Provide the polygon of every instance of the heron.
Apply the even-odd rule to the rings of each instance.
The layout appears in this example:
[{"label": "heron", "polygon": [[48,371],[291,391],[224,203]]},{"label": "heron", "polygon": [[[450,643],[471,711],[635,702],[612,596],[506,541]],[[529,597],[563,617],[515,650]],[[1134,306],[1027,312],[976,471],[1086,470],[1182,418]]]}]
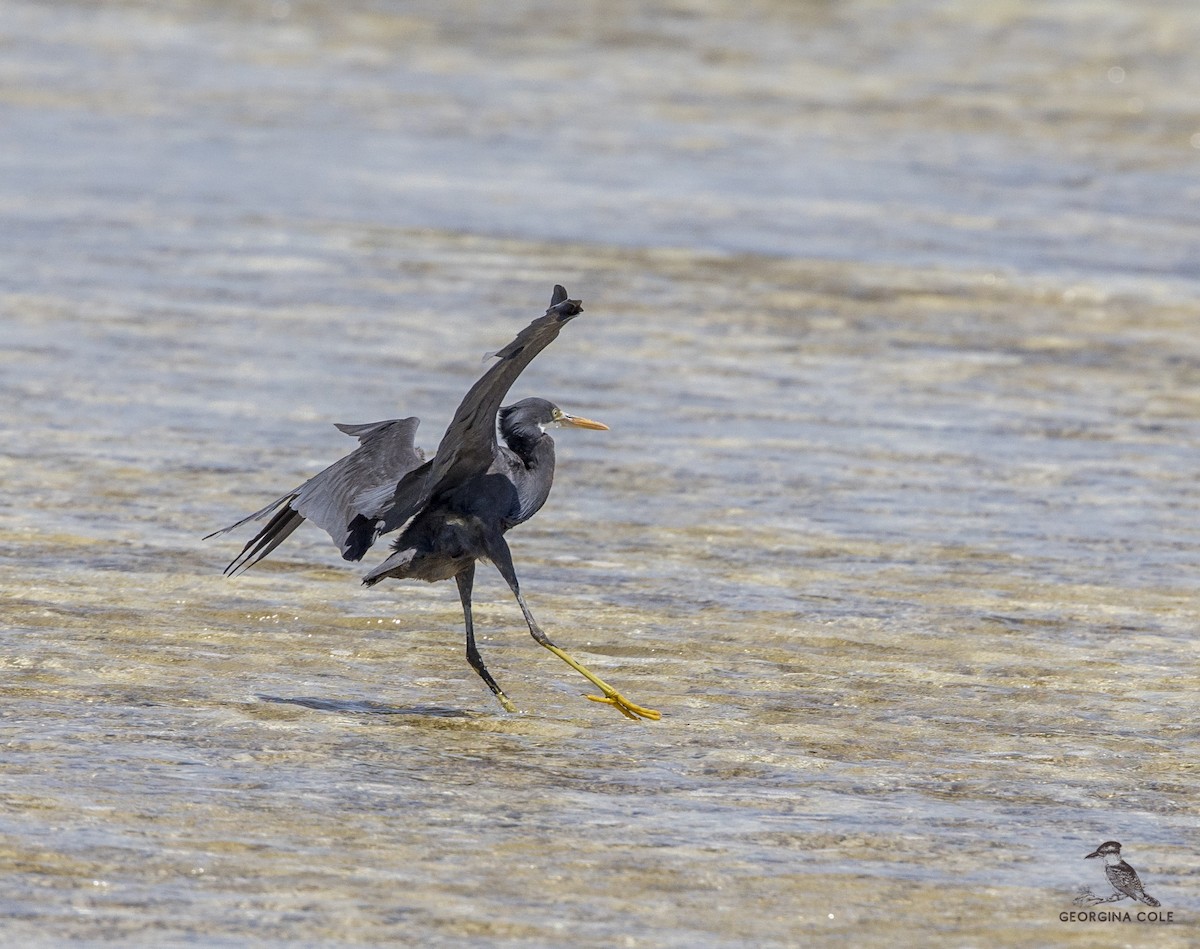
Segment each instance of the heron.
[{"label": "heron", "polygon": [[534,516],[546,502],[552,486],[555,467],[555,443],[546,430],[558,426],[607,431],[607,425],[567,413],[546,399],[530,398],[502,407],[501,403],[522,371],[584,308],[556,284],[549,308],[494,355],[496,359],[462,399],[432,458],[427,459],[414,442],[419,419],[412,417],[357,425],[337,424],[337,429],[359,441],[357,448],[307,481],[236,523],[207,535],[205,540],[271,517],[223,571],[233,577],[260,562],[307,520],[326,530],[347,561],[359,561],[380,536],[400,531],[389,556],[362,578],[367,587],[386,579],[456,580],[464,617],[467,661],[508,713],[518,710],[488,670],[476,644],[471,600],[477,560],[494,564],[512,592],[534,640],[591,682],[602,694],[585,697],[612,706],[629,719],[660,720],[661,712],[631,702],[550,640],[535,619],[523,596],[505,533]]}]

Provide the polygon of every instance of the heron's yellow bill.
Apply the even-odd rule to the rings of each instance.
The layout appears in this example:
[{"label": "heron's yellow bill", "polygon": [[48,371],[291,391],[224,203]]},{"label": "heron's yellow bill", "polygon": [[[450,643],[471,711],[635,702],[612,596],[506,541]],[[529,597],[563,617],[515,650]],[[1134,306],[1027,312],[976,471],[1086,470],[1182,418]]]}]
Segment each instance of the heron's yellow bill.
[{"label": "heron's yellow bill", "polygon": [[585,418],[571,415],[563,413],[556,421],[566,425],[596,430],[609,430],[609,426],[603,423]]}]

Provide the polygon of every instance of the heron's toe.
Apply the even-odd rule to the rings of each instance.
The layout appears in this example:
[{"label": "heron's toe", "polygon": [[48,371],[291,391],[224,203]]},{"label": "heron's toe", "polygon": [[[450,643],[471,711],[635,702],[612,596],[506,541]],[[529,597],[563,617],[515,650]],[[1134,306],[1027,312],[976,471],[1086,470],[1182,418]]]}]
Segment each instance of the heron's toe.
[{"label": "heron's toe", "polygon": [[614,691],[603,696],[590,695],[586,696],[589,700],[613,706],[627,718],[633,720],[640,718],[657,721],[661,719],[661,712],[643,707],[626,699],[618,693]]}]

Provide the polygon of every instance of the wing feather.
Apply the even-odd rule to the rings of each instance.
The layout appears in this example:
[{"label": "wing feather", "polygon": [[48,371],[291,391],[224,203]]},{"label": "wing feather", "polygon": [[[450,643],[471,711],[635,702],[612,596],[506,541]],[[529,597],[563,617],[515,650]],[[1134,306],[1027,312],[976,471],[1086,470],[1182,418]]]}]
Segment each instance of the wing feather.
[{"label": "wing feather", "polygon": [[476,475],[486,473],[493,462],[497,449],[496,418],[502,402],[515,381],[530,362],[558,336],[563,326],[583,311],[580,300],[570,300],[564,287],[556,284],[547,313],[533,321],[509,343],[494,354],[497,360],[467,392],[442,438],[432,462],[412,472],[398,483],[389,507],[378,526],[378,533],[387,533],[400,527],[431,499]]},{"label": "wing feather", "polygon": [[360,440],[359,447],[301,485],[253,514],[207,537],[223,534],[254,520],[261,520],[273,511],[278,512],[246,545],[226,569],[226,575],[234,575],[257,563],[270,553],[307,519],[326,531],[339,547],[345,560],[359,560],[371,544],[363,546],[357,536],[352,544],[351,523],[358,518],[369,518],[373,524],[390,500],[396,484],[410,471],[423,465],[424,455],[413,443],[420,419],[411,417],[363,424],[336,424],[339,430]]}]

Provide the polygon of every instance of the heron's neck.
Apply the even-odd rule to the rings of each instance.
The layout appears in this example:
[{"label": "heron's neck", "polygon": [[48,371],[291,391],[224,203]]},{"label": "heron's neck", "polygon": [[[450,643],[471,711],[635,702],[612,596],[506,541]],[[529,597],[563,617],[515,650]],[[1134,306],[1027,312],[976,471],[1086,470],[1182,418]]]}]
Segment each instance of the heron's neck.
[{"label": "heron's neck", "polygon": [[521,460],[528,469],[541,467],[548,464],[552,467],[554,463],[554,440],[538,426],[527,427],[523,427],[502,431],[502,435],[506,444]]},{"label": "heron's neck", "polygon": [[532,433],[504,433],[504,439],[507,446],[520,462],[520,467],[509,467],[509,476],[516,488],[518,500],[517,509],[510,518],[510,526],[524,522],[538,512],[548,499],[553,481],[555,468],[554,440],[539,428],[535,427]]}]

